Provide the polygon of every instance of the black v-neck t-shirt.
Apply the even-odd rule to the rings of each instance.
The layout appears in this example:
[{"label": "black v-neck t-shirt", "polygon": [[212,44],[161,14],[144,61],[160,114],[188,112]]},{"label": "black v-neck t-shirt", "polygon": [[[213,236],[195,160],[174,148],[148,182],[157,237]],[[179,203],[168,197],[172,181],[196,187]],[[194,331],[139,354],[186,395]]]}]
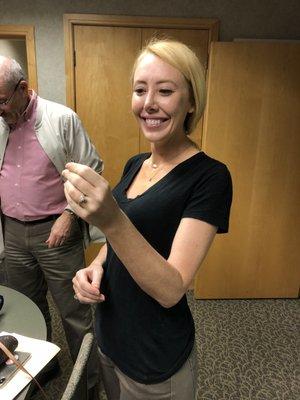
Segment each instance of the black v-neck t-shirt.
[{"label": "black v-neck t-shirt", "polygon": [[[165,308],[141,289],[133,279],[108,243],[107,257],[103,266],[104,273],[100,288],[106,297],[105,301],[97,306],[96,327],[99,346],[104,354],[111,358],[121,371],[138,382],[149,384],[162,382],[178,371],[187,359],[193,347],[195,331],[192,316],[185,296],[172,308]],[[112,192],[120,207],[143,236],[164,258],[168,258],[176,231],[182,218],[193,218],[202,220],[217,227],[219,233],[227,233],[232,193],[232,188],[230,174],[226,166],[201,151],[178,165],[160,180],[143,193],[132,200],[127,197],[127,190],[146,159],[150,157],[150,152],[135,156],[127,162],[121,180]]]}]

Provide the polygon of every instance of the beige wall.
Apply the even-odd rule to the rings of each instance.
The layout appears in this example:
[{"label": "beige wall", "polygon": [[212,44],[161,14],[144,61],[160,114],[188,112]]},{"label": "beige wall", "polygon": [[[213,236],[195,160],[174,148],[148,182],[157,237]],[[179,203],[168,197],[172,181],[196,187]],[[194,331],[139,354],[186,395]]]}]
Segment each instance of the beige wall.
[{"label": "beige wall", "polygon": [[0,0],[0,24],[31,24],[35,26],[36,50],[38,75],[39,95],[65,104],[64,40],[63,31],[63,13],[85,13],[153,16],[218,18],[221,22],[220,39],[224,41],[230,41],[236,38],[274,39],[300,39],[300,0],[175,0],[171,1],[165,0],[77,0]]}]

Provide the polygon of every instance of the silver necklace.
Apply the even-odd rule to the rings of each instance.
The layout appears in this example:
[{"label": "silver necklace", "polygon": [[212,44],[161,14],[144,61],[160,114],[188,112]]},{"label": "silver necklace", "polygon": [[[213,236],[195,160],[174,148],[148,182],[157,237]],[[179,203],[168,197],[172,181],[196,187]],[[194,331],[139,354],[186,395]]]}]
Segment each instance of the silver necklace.
[{"label": "silver necklace", "polygon": [[152,182],[152,181],[156,175],[164,169],[165,164],[163,163],[159,165],[156,163],[152,162],[152,160],[150,159],[148,160],[151,168],[153,172],[152,173],[147,179],[148,182]]},{"label": "silver necklace", "polygon": [[[167,164],[161,163],[163,164],[157,165],[159,164],[155,163],[149,158],[148,162],[149,161],[151,169],[153,170],[153,174],[149,175],[151,176],[147,178],[148,182],[152,182],[152,181],[158,173],[164,170]],[[186,153],[187,151],[191,146],[190,143],[182,152],[176,155],[173,159],[169,160],[169,164],[171,163],[172,165],[172,161],[176,160],[180,154],[182,155]],[[152,155],[151,156],[152,158]]]}]

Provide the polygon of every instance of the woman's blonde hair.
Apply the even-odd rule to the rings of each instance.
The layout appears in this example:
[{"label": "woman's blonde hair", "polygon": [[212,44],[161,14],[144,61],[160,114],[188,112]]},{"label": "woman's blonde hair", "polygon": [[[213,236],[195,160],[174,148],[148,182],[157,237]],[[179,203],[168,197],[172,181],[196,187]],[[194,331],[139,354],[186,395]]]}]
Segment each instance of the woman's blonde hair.
[{"label": "woman's blonde hair", "polygon": [[191,101],[194,108],[194,112],[187,114],[185,125],[186,134],[190,134],[194,130],[202,115],[204,110],[206,99],[206,90],[204,69],[195,53],[186,45],[178,41],[167,39],[157,39],[155,38],[150,41],[141,51],[134,64],[132,74],[132,81],[137,67],[144,56],[150,53],[158,57],[178,70],[182,73],[188,83],[191,97]]}]

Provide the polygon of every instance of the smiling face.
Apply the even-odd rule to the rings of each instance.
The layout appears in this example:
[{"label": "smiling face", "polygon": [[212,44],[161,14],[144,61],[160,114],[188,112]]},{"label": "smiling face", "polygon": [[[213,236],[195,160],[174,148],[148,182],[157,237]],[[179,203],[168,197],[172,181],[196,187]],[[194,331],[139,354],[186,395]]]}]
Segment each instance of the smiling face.
[{"label": "smiling face", "polygon": [[140,60],[135,70],[133,80],[132,110],[146,138],[152,143],[163,143],[185,137],[184,122],[188,113],[190,113],[194,110],[190,100],[190,94],[188,84],[181,72],[155,55],[148,53]]}]

